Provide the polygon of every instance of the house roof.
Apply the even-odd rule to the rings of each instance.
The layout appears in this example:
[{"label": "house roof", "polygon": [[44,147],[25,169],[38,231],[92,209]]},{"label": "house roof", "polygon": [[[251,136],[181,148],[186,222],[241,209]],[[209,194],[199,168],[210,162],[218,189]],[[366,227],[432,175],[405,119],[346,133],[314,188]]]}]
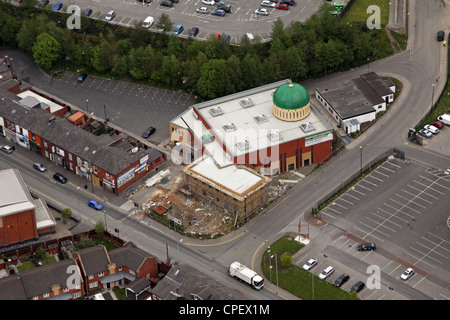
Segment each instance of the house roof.
[{"label": "house roof", "polygon": [[22,283],[20,276],[16,275],[11,275],[0,279],[0,300],[27,300],[28,298]]},{"label": "house roof", "polygon": [[190,300],[243,300],[248,299],[244,295],[240,294],[235,290],[227,287],[221,284],[214,279],[209,277],[196,269],[188,265],[174,265],[162,280],[152,289],[152,293],[165,300],[177,300],[181,299]]},{"label": "house roof", "polygon": [[68,287],[68,277],[74,273],[68,273],[68,266],[74,266],[81,282],[81,275],[75,261],[71,259],[68,259],[24,271],[19,274],[23,284],[27,297],[31,298],[38,295],[51,292],[53,285],[59,285],[61,289]]},{"label": "house roof", "polygon": [[150,160],[158,158],[163,154],[157,150],[152,148],[148,150],[141,150],[133,154],[127,152],[119,148],[109,145],[114,141],[108,136],[104,135],[100,136],[96,136],[76,126],[64,119],[54,116],[50,113],[41,109],[29,109],[10,99],[6,93],[0,91],[0,96],[7,97],[3,100],[0,100],[0,115],[20,126],[49,141],[61,148],[76,155],[111,174],[116,175],[122,172],[132,164],[142,159],[148,155]]},{"label": "house roof", "polygon": [[146,258],[152,258],[156,258],[156,257],[136,247],[130,243],[128,243],[122,247],[114,249],[109,251],[109,256],[112,262],[116,264],[117,267],[125,266],[134,271],[138,272],[140,267]]},{"label": "house roof", "polygon": [[108,269],[107,267],[111,262],[107,251],[105,247],[101,245],[98,245],[84,249],[79,250],[74,253],[78,254],[85,276],[86,275],[93,275],[97,273],[103,272]]}]

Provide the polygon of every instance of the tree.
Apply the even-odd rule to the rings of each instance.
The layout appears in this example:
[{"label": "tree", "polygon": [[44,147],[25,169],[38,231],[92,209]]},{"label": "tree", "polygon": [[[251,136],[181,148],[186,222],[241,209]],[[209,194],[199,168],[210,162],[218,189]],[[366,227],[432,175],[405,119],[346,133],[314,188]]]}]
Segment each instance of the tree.
[{"label": "tree", "polygon": [[66,219],[70,219],[72,215],[72,210],[70,208],[66,208],[61,211],[61,215],[63,218],[63,222],[66,223]]},{"label": "tree", "polygon": [[99,220],[96,224],[94,229],[97,235],[98,234],[103,234],[105,231],[105,225],[103,221],[101,220]]},{"label": "tree", "polygon": [[290,255],[286,252],[284,252],[281,256],[280,258],[282,266],[287,267],[289,267],[292,263],[292,256]]},{"label": "tree", "polygon": [[172,30],[174,25],[172,21],[170,19],[169,15],[165,13],[163,13],[158,19],[156,23],[156,28],[165,32],[168,32]]},{"label": "tree", "polygon": [[227,65],[227,61],[223,59],[212,59],[203,65],[200,72],[200,77],[197,84],[197,88],[200,95],[205,99],[212,99],[223,96],[232,92],[233,92],[233,84],[232,84],[230,71]]},{"label": "tree", "polygon": [[16,37],[16,36],[19,31],[21,27],[21,23],[14,17],[6,14],[4,13],[0,13],[0,30],[2,30],[2,32],[0,32],[0,44],[4,45],[5,46],[15,46],[17,42]]},{"label": "tree", "polygon": [[36,41],[32,49],[34,61],[40,66],[45,69],[50,69],[55,61],[56,62],[59,58],[61,50],[61,46],[59,42],[52,36],[47,33],[44,33],[37,36]]},{"label": "tree", "polygon": [[35,253],[35,258],[38,260],[43,260],[41,259],[45,258],[46,254],[45,250],[42,246],[38,246],[40,247],[36,248]]}]

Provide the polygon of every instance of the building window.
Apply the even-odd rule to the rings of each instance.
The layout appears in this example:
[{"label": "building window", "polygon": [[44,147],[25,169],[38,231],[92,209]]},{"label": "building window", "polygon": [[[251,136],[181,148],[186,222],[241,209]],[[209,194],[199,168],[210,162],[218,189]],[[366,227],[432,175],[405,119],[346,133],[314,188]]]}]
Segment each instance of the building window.
[{"label": "building window", "polygon": [[216,201],[219,202],[220,202],[220,201],[219,197],[216,197]]},{"label": "building window", "polygon": [[48,147],[47,143],[48,142],[44,141],[44,147]]},{"label": "building window", "polygon": [[97,282],[93,282],[89,284],[89,288],[92,288],[90,289],[97,287],[98,286],[98,282],[96,281]]},{"label": "building window", "polygon": [[43,296],[45,298],[47,298],[51,295],[48,293],[44,293]]},{"label": "building window", "polygon": [[81,297],[81,292],[76,292],[78,293],[74,293],[73,296],[72,294],[73,298],[77,298]]},{"label": "building window", "polygon": [[238,210],[236,206],[234,206],[234,214],[237,214],[238,212]]},{"label": "building window", "polygon": [[224,201],[224,209],[227,210],[228,210],[228,202],[226,201]]},{"label": "building window", "polygon": [[206,196],[206,191],[204,190],[202,190],[203,195]]},{"label": "building window", "polygon": [[94,276],[93,275],[89,275],[88,280],[90,280],[94,279]]},{"label": "building window", "polygon": [[104,272],[99,272],[98,275],[100,277],[104,276]]},{"label": "building window", "polygon": [[264,196],[261,196],[261,204],[264,204]]}]

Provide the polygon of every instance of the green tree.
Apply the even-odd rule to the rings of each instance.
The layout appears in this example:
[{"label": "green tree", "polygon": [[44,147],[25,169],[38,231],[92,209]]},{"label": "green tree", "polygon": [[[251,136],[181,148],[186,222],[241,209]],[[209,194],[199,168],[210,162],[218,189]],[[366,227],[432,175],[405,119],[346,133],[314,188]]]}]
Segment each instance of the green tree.
[{"label": "green tree", "polygon": [[50,69],[55,61],[56,62],[59,58],[61,50],[61,46],[59,42],[52,36],[47,33],[44,33],[37,36],[36,41],[32,48],[33,56],[34,59],[37,64],[45,69]]},{"label": "green tree", "polygon": [[24,19],[21,28],[17,34],[17,38],[18,46],[28,54],[32,54],[32,49],[38,35],[39,35],[47,31],[49,24],[52,23],[46,15],[42,14],[28,19]]},{"label": "green tree", "polygon": [[287,267],[289,267],[292,263],[292,256],[290,255],[286,252],[284,252],[281,256],[280,258],[282,266]]},{"label": "green tree", "polygon": [[21,28],[21,24],[16,18],[5,13],[0,13],[0,30],[2,30],[2,32],[0,32],[0,44],[4,46],[15,46],[17,43],[16,36],[20,29]]},{"label": "green tree", "polygon": [[35,252],[34,255],[35,253],[35,258],[39,260],[41,260],[45,258],[46,254],[45,250],[42,246],[38,246],[40,247],[36,248]]},{"label": "green tree", "polygon": [[98,234],[102,234],[104,233],[106,229],[105,228],[105,223],[101,220],[99,220],[96,224],[94,229],[97,235]]},{"label": "green tree", "polygon": [[157,29],[166,32],[172,31],[174,26],[174,24],[171,20],[168,14],[164,13],[157,19],[156,24],[155,23]]},{"label": "green tree", "polygon": [[230,71],[227,65],[227,61],[222,59],[212,59],[203,65],[200,72],[200,77],[197,84],[197,89],[200,95],[205,99],[213,99],[231,93],[233,86],[231,80]]},{"label": "green tree", "polygon": [[156,51],[149,44],[146,48],[139,47],[141,48],[132,49],[129,55],[129,71],[133,78],[138,80],[143,79],[147,79],[151,77],[154,72],[158,70],[161,64],[161,60],[160,53],[154,52]]},{"label": "green tree", "polygon": [[72,210],[70,208],[66,208],[61,211],[61,215],[63,218],[63,222],[65,223],[67,219],[70,219],[72,215]]}]

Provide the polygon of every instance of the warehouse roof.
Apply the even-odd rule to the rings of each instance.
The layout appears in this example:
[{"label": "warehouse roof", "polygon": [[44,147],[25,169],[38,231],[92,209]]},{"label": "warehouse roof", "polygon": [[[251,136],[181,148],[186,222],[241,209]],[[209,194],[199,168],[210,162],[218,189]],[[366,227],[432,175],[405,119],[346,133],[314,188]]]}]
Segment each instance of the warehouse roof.
[{"label": "warehouse roof", "polygon": [[17,169],[6,169],[4,170],[0,170],[0,217],[9,215],[29,210],[35,209],[36,207],[32,198],[26,186],[26,185]]}]

